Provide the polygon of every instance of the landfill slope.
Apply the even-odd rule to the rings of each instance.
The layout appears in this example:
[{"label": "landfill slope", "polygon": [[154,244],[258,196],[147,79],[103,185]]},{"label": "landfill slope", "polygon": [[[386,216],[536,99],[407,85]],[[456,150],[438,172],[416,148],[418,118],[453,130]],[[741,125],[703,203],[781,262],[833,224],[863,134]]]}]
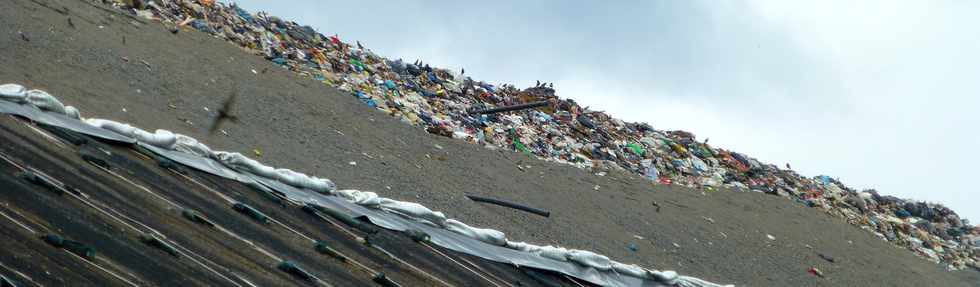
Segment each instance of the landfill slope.
[{"label": "landfill slope", "polygon": [[[600,178],[575,167],[544,162],[508,151],[496,151],[429,134],[380,113],[348,95],[292,73],[218,39],[189,29],[173,34],[157,23],[129,16],[82,1],[8,0],[0,4],[0,83],[17,83],[47,91],[83,111],[83,115],[128,122],[148,130],[161,128],[198,138],[216,150],[248,152],[264,163],[332,179],[339,187],[374,191],[394,199],[417,202],[474,226],[502,230],[512,240],[590,250],[623,262],[670,270],[716,282],[752,286],[980,286],[980,271],[949,272],[831,216],[781,197],[719,190],[708,192],[673,186],[656,185],[636,175],[614,172]],[[240,121],[222,127],[229,134],[207,135],[206,126],[214,111],[231,93],[240,93],[235,111]],[[471,202],[463,195],[473,194],[515,201],[552,212],[549,219],[505,208]],[[822,270],[823,279],[806,273],[811,266]],[[820,258],[819,254],[833,257],[833,262]]]}]

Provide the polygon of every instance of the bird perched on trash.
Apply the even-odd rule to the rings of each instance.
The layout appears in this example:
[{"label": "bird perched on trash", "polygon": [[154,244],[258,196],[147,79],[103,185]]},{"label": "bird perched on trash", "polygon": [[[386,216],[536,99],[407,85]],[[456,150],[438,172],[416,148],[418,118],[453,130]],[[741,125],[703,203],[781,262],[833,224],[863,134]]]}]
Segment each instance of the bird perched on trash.
[{"label": "bird perched on trash", "polygon": [[231,110],[234,106],[237,97],[237,93],[232,93],[224,102],[221,108],[220,107],[217,111],[218,114],[212,122],[209,131],[209,135],[213,135],[218,129],[221,125],[226,120],[237,123],[238,119],[236,115],[231,114]]},{"label": "bird perched on trash", "polygon": [[360,42],[358,41],[356,41],[356,46],[357,44],[358,49],[363,50],[364,50],[364,48]]}]

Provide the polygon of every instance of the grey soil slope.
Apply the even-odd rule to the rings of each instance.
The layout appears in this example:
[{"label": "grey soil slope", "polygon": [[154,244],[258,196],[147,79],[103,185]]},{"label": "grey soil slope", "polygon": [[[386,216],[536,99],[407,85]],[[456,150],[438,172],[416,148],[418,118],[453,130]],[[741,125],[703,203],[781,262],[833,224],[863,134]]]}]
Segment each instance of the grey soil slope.
[{"label": "grey soil slope", "polygon": [[[433,135],[401,123],[339,91],[294,74],[223,41],[188,29],[174,36],[157,23],[137,19],[95,6],[86,1],[2,0],[0,6],[0,83],[16,83],[47,91],[81,110],[83,117],[96,117],[128,122],[147,130],[166,129],[196,137],[214,149],[249,153],[258,148],[263,156],[255,158],[271,166],[284,167],[334,180],[340,188],[370,190],[394,199],[418,202],[474,226],[499,229],[515,240],[596,251],[619,261],[670,270],[716,282],[752,286],[980,286],[980,271],[950,272],[876,238],[858,228],[787,199],[760,194],[723,191],[708,192],[654,184],[636,176],[614,172],[602,178],[568,166],[538,161],[510,151],[495,151]],[[224,126],[230,136],[205,134],[209,114],[232,92],[241,93],[236,112],[242,122]],[[474,194],[516,201],[553,212],[550,219],[467,200],[463,194]],[[806,274],[812,265],[826,274],[825,279]],[[819,258],[818,252],[835,257],[835,264]],[[635,253],[626,247],[635,243]],[[662,207],[657,213],[653,201]]]}]

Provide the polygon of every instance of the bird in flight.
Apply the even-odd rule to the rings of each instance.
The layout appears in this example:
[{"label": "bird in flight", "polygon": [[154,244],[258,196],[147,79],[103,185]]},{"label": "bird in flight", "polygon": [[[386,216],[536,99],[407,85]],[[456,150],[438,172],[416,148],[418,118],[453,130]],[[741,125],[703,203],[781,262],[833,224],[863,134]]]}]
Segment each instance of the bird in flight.
[{"label": "bird in flight", "polygon": [[217,110],[217,115],[212,122],[209,131],[209,135],[213,135],[217,131],[224,121],[230,121],[235,123],[239,122],[237,116],[231,114],[231,110],[234,106],[238,93],[232,93],[224,102],[221,108]]}]

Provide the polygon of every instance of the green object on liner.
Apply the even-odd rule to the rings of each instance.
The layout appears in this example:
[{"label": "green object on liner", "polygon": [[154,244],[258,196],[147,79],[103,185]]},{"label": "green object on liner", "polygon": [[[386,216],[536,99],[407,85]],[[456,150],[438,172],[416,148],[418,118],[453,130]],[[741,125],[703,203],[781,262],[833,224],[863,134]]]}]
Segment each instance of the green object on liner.
[{"label": "green object on liner", "polygon": [[40,175],[34,172],[30,171],[24,171],[22,172],[17,172],[16,176],[34,184],[38,186],[42,187],[55,193],[62,196],[65,192],[54,183]]},{"label": "green object on liner", "polygon": [[312,214],[317,214],[317,212],[321,212],[345,224],[368,234],[374,234],[378,232],[377,228],[371,225],[356,219],[348,215],[336,210],[319,205],[313,204],[308,204],[303,207],[304,212],[305,211]]},{"label": "green object on liner", "polygon": [[185,218],[193,222],[204,225],[211,228],[215,228],[215,224],[208,219],[202,216],[195,211],[188,209],[184,209],[181,213]]},{"label": "green object on liner", "polygon": [[337,259],[342,262],[347,262],[347,257],[342,254],[329,246],[325,243],[321,241],[317,241],[313,248],[319,253],[325,254]]},{"label": "green object on liner", "polygon": [[140,241],[150,246],[160,249],[174,257],[180,258],[180,253],[173,246],[152,234],[144,234],[140,236]]},{"label": "green object on liner", "polygon": [[266,215],[254,208],[245,204],[241,203],[235,203],[232,207],[233,209],[250,217],[260,222],[268,224],[270,222],[270,218]]},{"label": "green object on liner", "polygon": [[638,145],[634,143],[628,143],[627,146],[629,148],[635,153],[641,157],[645,155],[645,150],[641,147]]},{"label": "green object on liner", "polygon": [[516,139],[514,139],[513,142],[515,149],[523,153],[528,156],[532,155],[531,154],[530,150],[523,144],[519,141]]},{"label": "green object on liner", "polygon": [[80,242],[69,240],[57,234],[47,234],[41,237],[44,241],[53,246],[64,249],[85,259],[90,261],[93,260],[96,254],[96,250],[92,247]]},{"label": "green object on liner", "polygon": [[311,281],[315,281],[318,279],[294,263],[288,260],[286,261],[282,261],[277,267],[284,272],[292,274],[304,280]]}]

